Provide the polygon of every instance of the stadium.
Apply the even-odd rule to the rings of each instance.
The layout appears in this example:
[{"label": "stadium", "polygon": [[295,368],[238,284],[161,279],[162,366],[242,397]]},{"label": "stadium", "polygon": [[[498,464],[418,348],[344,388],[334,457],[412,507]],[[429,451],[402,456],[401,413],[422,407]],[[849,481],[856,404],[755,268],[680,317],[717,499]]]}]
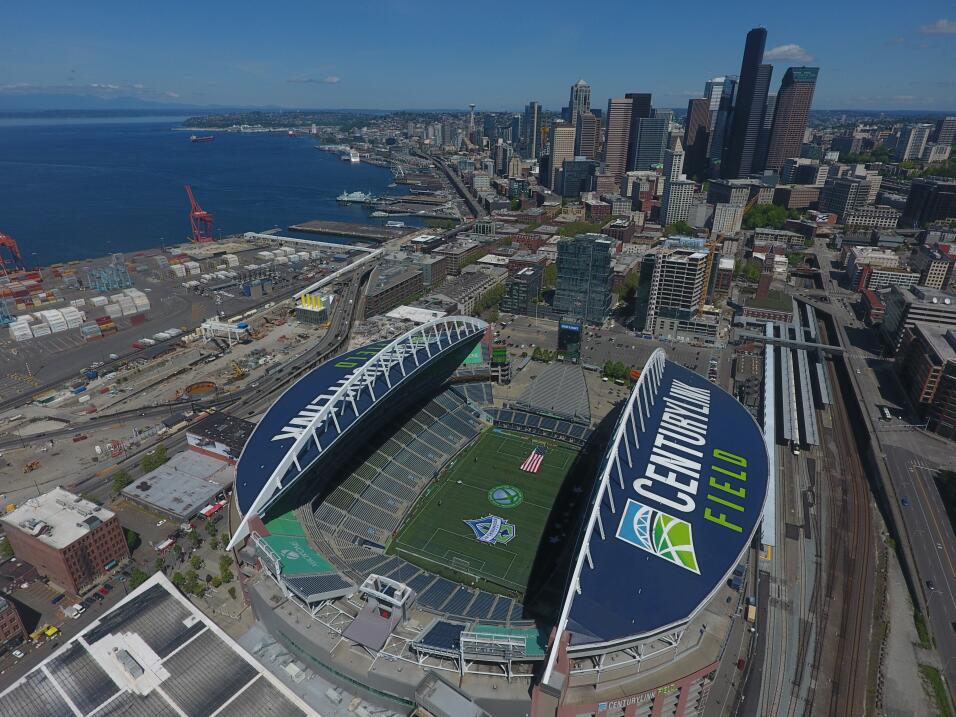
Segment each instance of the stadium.
[{"label": "stadium", "polygon": [[407,714],[418,705],[443,715],[441,704],[427,704],[438,676],[469,704],[467,715],[691,715],[701,710],[719,664],[722,644],[741,607],[729,580],[756,535],[767,490],[767,459],[762,435],[749,413],[726,392],[655,351],[628,397],[604,422],[592,423],[584,372],[574,365],[547,365],[516,401],[496,402],[488,368],[488,326],[474,317],[446,317],[417,327],[399,337],[347,352],[313,370],[285,391],[262,417],[239,457],[234,496],[240,520],[230,545],[238,547],[254,612],[267,630],[320,675],[395,712]]}]

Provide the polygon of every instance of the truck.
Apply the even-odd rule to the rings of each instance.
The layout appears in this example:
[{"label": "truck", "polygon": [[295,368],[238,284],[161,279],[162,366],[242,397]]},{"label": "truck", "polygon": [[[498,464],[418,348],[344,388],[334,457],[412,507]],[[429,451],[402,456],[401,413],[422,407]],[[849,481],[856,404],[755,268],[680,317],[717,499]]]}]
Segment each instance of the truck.
[{"label": "truck", "polygon": [[746,621],[751,624],[755,624],[756,618],[756,605],[748,605],[746,609]]}]

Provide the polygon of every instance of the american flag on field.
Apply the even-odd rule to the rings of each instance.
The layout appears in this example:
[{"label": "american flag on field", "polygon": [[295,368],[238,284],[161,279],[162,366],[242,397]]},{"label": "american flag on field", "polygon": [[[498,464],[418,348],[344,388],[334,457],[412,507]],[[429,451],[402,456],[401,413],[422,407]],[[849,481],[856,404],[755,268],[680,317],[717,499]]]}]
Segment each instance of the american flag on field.
[{"label": "american flag on field", "polygon": [[545,448],[541,446],[536,446],[533,451],[520,467],[521,470],[530,473],[535,473],[539,472],[545,453]]}]

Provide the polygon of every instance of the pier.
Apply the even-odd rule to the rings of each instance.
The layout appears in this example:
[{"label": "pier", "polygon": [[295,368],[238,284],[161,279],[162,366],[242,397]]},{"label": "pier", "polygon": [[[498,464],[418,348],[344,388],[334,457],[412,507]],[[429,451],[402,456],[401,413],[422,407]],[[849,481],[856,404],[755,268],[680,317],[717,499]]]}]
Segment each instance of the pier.
[{"label": "pier", "polygon": [[345,236],[374,241],[386,241],[402,237],[416,230],[414,227],[390,227],[335,221],[314,220],[290,226],[288,231],[293,231],[320,234]]}]

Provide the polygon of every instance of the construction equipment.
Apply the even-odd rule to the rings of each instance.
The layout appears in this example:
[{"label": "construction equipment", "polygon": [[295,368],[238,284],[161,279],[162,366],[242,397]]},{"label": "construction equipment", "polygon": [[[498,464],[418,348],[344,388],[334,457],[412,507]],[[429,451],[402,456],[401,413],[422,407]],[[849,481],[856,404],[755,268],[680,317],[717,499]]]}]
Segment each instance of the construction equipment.
[{"label": "construction equipment", "polygon": [[238,364],[235,360],[231,362],[231,366],[233,374],[233,378],[239,379],[245,376],[247,372],[243,367]]},{"label": "construction equipment", "polygon": [[213,233],[213,215],[200,206],[194,196],[190,185],[185,185],[186,193],[190,203],[190,212],[189,216],[192,232],[192,241],[198,243],[206,243],[214,241]]},{"label": "construction equipment", "polygon": [[9,264],[11,269],[26,269],[25,264],[19,248],[15,240],[10,236],[0,232],[0,270],[6,276],[8,269],[8,262],[4,257],[4,253],[1,249],[5,247],[10,256]]},{"label": "construction equipment", "polygon": [[29,473],[39,468],[40,466],[40,460],[33,460],[24,465],[23,473]]}]

